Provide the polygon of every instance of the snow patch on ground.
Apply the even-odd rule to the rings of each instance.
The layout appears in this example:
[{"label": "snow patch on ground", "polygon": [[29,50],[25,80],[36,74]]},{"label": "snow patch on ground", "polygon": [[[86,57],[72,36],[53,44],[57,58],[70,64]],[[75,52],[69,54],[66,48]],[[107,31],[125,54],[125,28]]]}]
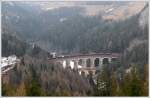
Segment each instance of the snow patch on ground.
[{"label": "snow patch on ground", "polygon": [[108,13],[114,10],[114,8],[111,8],[107,10],[104,12]]},{"label": "snow patch on ground", "polygon": [[58,21],[62,22],[67,20],[67,18],[60,18],[60,20]]}]

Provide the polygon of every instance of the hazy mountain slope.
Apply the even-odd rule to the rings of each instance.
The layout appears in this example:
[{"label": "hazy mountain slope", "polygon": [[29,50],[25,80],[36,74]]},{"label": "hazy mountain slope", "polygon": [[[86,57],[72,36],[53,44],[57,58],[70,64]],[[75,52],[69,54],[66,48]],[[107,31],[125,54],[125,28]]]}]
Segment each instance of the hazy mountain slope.
[{"label": "hazy mountain slope", "polygon": [[[43,49],[48,51],[67,52],[88,52],[92,51],[97,52],[101,51],[118,52],[122,52],[129,44],[134,38],[141,37],[147,35],[139,32],[144,32],[139,27],[137,22],[143,19],[139,19],[135,13],[130,13],[129,16],[133,16],[123,20],[118,20],[110,22],[103,20],[103,15],[109,16],[111,13],[105,14],[101,12],[101,15],[93,16],[85,15],[85,5],[90,9],[92,9],[93,4],[87,2],[83,2],[78,6],[74,6],[80,1],[75,3],[71,1],[72,6],[66,6],[67,3],[63,2],[58,2],[42,3],[37,7],[38,4],[33,3],[21,2],[21,4],[14,2],[11,4],[3,2],[2,7],[2,24],[3,28],[1,29],[6,29],[15,35],[19,37],[29,43],[35,43]],[[140,5],[137,1],[136,3],[132,2],[104,2],[101,4],[93,3],[97,6],[102,7],[98,9],[105,9],[101,6],[116,7],[118,7],[112,11],[115,13],[121,13],[117,11],[128,11],[134,8],[138,10],[137,14],[143,8],[144,2]],[[50,10],[39,9],[46,4],[48,9],[50,3],[56,3],[58,7]],[[28,6],[31,10],[27,9]],[[35,6],[30,6],[33,4]],[[122,12],[125,13],[127,12]]]},{"label": "hazy mountain slope", "polygon": [[140,12],[143,7],[144,7],[146,3],[141,1],[139,2],[129,2],[125,1],[121,2],[123,1],[118,2],[110,1],[104,2],[106,1],[97,2],[99,1],[87,2],[89,1],[85,2],[80,1],[76,2],[42,2],[40,6],[41,6],[42,9],[46,11],[51,10],[58,8],[65,7],[73,7],[75,6],[84,8],[85,12],[84,11],[83,15],[94,16],[100,14],[101,14],[104,19],[109,19],[113,20],[124,19],[136,14]]},{"label": "hazy mountain slope", "polygon": [[[40,48],[40,47],[37,46],[32,44],[29,44],[19,39],[15,36],[7,33],[2,33],[2,57],[6,57],[11,55],[15,55],[14,54],[19,57],[24,57],[22,56],[28,55],[32,57],[36,58],[47,59],[48,55],[48,53]],[[42,58],[41,57],[42,55]]]},{"label": "hazy mountain slope", "polygon": [[23,56],[25,53],[28,46],[27,44],[19,40],[17,40],[17,38],[13,36],[9,35],[5,33],[3,34],[2,35],[2,56],[9,56],[13,54],[17,55],[18,56]]},{"label": "hazy mountain slope", "polygon": [[139,24],[142,28],[146,27],[147,24],[148,26],[149,17],[148,19],[149,13],[148,3],[142,10],[140,14],[139,20]]},{"label": "hazy mountain slope", "polygon": [[124,53],[125,57],[125,62],[131,63],[135,63],[140,66],[139,67],[143,68],[143,67],[139,65],[144,65],[147,64],[148,60],[148,31],[149,33],[148,28],[148,6],[147,4],[140,13],[138,17],[138,25],[141,30],[140,32],[140,36],[133,39],[130,43],[128,47],[125,51]]},{"label": "hazy mountain slope", "polygon": [[[24,39],[25,41],[27,38],[32,39],[34,35],[35,37],[37,33],[41,31],[40,22],[38,21],[39,17],[38,19],[38,14],[35,12],[33,11],[36,11],[31,9],[30,11],[26,9],[26,7],[19,5],[21,4],[15,3],[13,2],[12,4],[3,2],[2,7],[2,29],[6,29],[12,33],[16,33],[16,36],[18,36]],[[35,28],[37,29],[32,29]]]}]

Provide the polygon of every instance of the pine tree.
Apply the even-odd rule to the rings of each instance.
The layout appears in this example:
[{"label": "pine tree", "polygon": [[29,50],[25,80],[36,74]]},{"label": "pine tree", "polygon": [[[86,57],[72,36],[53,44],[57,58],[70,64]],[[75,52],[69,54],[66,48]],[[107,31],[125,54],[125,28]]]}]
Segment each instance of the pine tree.
[{"label": "pine tree", "polygon": [[142,95],[144,96],[148,96],[148,64],[145,64],[144,67],[144,78],[142,84]]},{"label": "pine tree", "polygon": [[31,83],[26,85],[27,89],[26,92],[27,90],[26,94],[27,92],[27,96],[40,96],[41,94],[41,88],[40,88],[38,83],[36,82],[38,81],[32,80]]},{"label": "pine tree", "polygon": [[132,73],[131,82],[130,87],[131,85],[131,90],[130,95],[133,96],[140,96],[141,94],[141,80],[139,79],[139,75],[136,69],[133,69]]},{"label": "pine tree", "polygon": [[100,96],[109,96],[110,94],[110,78],[108,73],[107,66],[103,67],[105,66],[103,66],[101,71],[97,78],[96,92],[95,95]]},{"label": "pine tree", "polygon": [[24,82],[21,82],[19,86],[18,86],[16,90],[16,94],[14,95],[19,96],[26,96],[26,90]]},{"label": "pine tree", "polygon": [[112,73],[111,80],[111,96],[118,96],[119,88],[118,89],[117,79],[115,73]]},{"label": "pine tree", "polygon": [[139,77],[138,70],[134,67],[132,67],[132,69],[130,73],[126,73],[124,77],[123,84],[123,89],[122,87],[123,92],[123,96],[140,96],[142,93],[142,88],[141,81]]}]

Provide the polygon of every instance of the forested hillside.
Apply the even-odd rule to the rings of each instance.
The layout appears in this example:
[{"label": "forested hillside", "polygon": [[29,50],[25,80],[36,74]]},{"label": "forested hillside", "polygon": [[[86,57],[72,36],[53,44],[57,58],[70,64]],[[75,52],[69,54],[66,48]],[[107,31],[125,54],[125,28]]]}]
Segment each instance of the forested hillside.
[{"label": "forested hillside", "polygon": [[[133,15],[132,17],[125,19],[127,20],[108,21],[103,19],[101,14],[99,14],[95,16],[87,16],[83,15],[84,13],[84,9],[80,7],[67,7],[57,8],[53,10],[43,11],[40,8],[37,13],[37,9],[36,11],[35,8],[30,10],[27,7],[30,5],[21,4],[25,6],[22,6],[16,3],[12,6],[6,3],[5,2],[2,6],[2,14],[3,12],[2,21],[2,29],[5,29],[10,28],[7,30],[9,30],[17,36],[18,36],[30,43],[30,42],[35,43],[41,47],[43,49],[51,52],[52,51],[61,52],[59,53],[66,52],[68,53],[73,52],[80,52],[84,51],[89,52],[87,51],[93,52],[106,51],[121,52],[126,48],[127,48],[129,44],[134,38],[141,37],[141,34],[140,28],[138,24],[139,18],[138,20],[138,15]],[[146,34],[143,34],[142,36],[146,36]],[[126,42],[123,42],[125,38]]]},{"label": "forested hillside", "polygon": [[[149,27],[148,18],[148,13],[149,7],[148,3],[137,13],[131,14],[130,12],[130,17],[115,19],[104,19],[104,11],[95,15],[87,15],[86,9],[81,6],[60,7],[49,10],[44,10],[39,6],[33,4],[22,2],[23,3],[15,2],[2,2],[2,56],[8,56],[14,54],[18,56],[21,60],[21,63],[16,65],[14,69],[10,71],[7,75],[2,77],[2,95],[7,96],[147,96],[148,94],[148,40],[149,42],[148,35]],[[78,74],[75,70],[65,69],[58,65],[53,62],[48,61],[48,52],[67,53],[65,54],[78,53],[89,53],[93,52],[97,53],[101,52],[105,53],[120,53],[121,57],[119,62],[111,63],[107,65],[103,65],[101,72],[98,73],[96,78],[97,84],[94,84],[94,79],[93,81],[91,74],[87,77]],[[127,2],[121,3],[104,2],[100,5],[113,6],[126,6],[130,4]],[[106,15],[114,15],[113,13],[117,13],[119,9],[114,8],[114,12]],[[106,85],[104,89],[100,89],[102,85]]]}]

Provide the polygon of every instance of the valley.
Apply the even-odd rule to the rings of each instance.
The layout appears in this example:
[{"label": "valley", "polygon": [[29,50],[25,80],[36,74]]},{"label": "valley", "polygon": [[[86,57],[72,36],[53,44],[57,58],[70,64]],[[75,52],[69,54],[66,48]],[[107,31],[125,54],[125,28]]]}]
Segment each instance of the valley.
[{"label": "valley", "polygon": [[149,14],[149,3],[145,1],[137,2],[139,1],[102,1],[64,2],[27,2],[23,1],[19,2],[15,1],[2,1],[2,34],[2,55],[4,63],[8,60],[9,56],[15,55],[19,61],[19,63],[14,63],[12,69],[2,76],[2,96],[148,96],[148,66],[149,68],[148,60],[149,26],[148,18]]}]

